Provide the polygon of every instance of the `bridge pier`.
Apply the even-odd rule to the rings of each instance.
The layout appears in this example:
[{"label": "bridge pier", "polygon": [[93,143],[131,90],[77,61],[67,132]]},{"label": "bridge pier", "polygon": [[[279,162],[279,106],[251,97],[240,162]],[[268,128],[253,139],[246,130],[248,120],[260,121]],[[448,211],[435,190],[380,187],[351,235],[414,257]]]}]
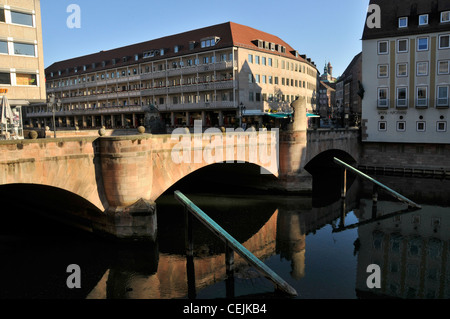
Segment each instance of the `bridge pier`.
[{"label": "bridge pier", "polygon": [[93,221],[93,231],[108,236],[112,236],[120,240],[141,241],[156,241],[157,235],[157,212],[156,203],[144,199],[140,199],[134,204],[127,207],[113,208],[110,207],[105,214],[103,219]]}]

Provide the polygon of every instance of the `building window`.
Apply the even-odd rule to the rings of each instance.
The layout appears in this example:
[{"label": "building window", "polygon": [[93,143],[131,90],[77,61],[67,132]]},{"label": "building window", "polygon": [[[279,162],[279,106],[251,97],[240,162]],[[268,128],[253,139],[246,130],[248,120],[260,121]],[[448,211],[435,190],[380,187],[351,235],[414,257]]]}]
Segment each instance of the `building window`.
[{"label": "building window", "polygon": [[407,88],[405,87],[401,87],[397,88],[397,101],[396,105],[400,108],[407,107]]},{"label": "building window", "polygon": [[29,74],[21,73],[17,73],[16,76],[16,84],[18,85],[33,86],[37,86],[37,75],[35,74]]},{"label": "building window", "polygon": [[446,49],[450,48],[450,34],[446,34],[448,35],[440,35],[439,38],[439,49]]},{"label": "building window", "polygon": [[381,131],[387,131],[387,122],[383,121],[379,121],[381,122],[378,122],[378,130]]},{"label": "building window", "polygon": [[400,122],[397,122],[397,131],[402,132],[406,131],[406,122],[402,121],[398,121]]},{"label": "building window", "polygon": [[11,11],[11,21],[13,24],[17,24],[29,26],[33,27],[33,15],[31,14],[13,11]]},{"label": "building window", "polygon": [[384,78],[388,77],[388,65],[378,65],[378,78]]},{"label": "building window", "polygon": [[388,88],[378,88],[378,104],[377,102],[378,107],[383,108],[387,108],[388,106]]},{"label": "building window", "polygon": [[439,61],[438,64],[438,74],[448,74],[450,73],[449,64],[449,60],[444,60],[446,61]]},{"label": "building window", "polygon": [[438,121],[437,124],[436,128],[437,132],[446,132],[447,130],[447,122],[445,121]]},{"label": "building window", "polygon": [[416,104],[417,107],[427,107],[428,105],[427,91],[427,87],[417,87]]},{"label": "building window", "polygon": [[17,55],[35,56],[35,46],[34,44],[20,43],[14,43],[14,54]]},{"label": "building window", "polygon": [[254,93],[253,92],[249,92],[249,102],[253,102],[254,100]]},{"label": "building window", "polygon": [[379,41],[378,44],[378,54],[388,54],[388,41]]},{"label": "building window", "polygon": [[11,85],[11,78],[10,73],[0,72],[0,84],[5,85]]},{"label": "building window", "polygon": [[250,54],[248,56],[248,61],[249,63],[253,63],[253,56],[254,55]]},{"label": "building window", "polygon": [[423,38],[418,38],[417,49],[419,51],[424,51],[428,50],[428,37],[421,37]]},{"label": "building window", "polygon": [[440,107],[448,107],[449,105],[449,87],[447,86],[438,86],[437,89],[437,98],[438,96],[437,102],[437,106]]},{"label": "building window", "polygon": [[254,74],[249,74],[248,78],[249,82],[249,83],[253,83],[254,80],[253,75]]},{"label": "building window", "polygon": [[397,64],[397,76],[400,77],[406,77],[408,75],[407,72],[407,68],[408,64],[406,63],[401,63]]},{"label": "building window", "polygon": [[408,17],[402,17],[398,19],[398,27],[401,28],[406,28],[408,25]]},{"label": "building window", "polygon": [[408,39],[399,39],[397,42],[397,52],[399,53],[403,53],[408,52]]},{"label": "building window", "polygon": [[260,83],[260,76],[261,75],[257,74],[255,76],[255,83]]},{"label": "building window", "polygon": [[255,56],[255,62],[256,64],[260,64],[260,57],[259,56]]},{"label": "building window", "polygon": [[428,25],[428,14],[422,14],[424,15],[420,15],[419,18],[419,26]]},{"label": "building window", "polygon": [[4,22],[6,21],[5,18],[5,12],[4,8],[0,8],[0,22]]},{"label": "building window", "polygon": [[268,66],[272,67],[273,65],[273,59],[272,58],[268,58]]},{"label": "building window", "polygon": [[441,13],[441,18],[440,22],[443,23],[450,22],[450,11],[445,11]]},{"label": "building window", "polygon": [[9,53],[8,48],[8,42],[6,41],[0,41],[0,53],[3,54],[7,54]]},{"label": "building window", "polygon": [[416,75],[419,76],[427,76],[428,74],[428,62],[418,62],[416,66],[417,67],[416,71]]},{"label": "building window", "polygon": [[262,57],[262,65],[264,65],[265,67],[266,63],[266,57]]},{"label": "building window", "polygon": [[426,122],[422,121],[418,121],[416,124],[416,128],[418,132],[425,132],[426,130]]}]

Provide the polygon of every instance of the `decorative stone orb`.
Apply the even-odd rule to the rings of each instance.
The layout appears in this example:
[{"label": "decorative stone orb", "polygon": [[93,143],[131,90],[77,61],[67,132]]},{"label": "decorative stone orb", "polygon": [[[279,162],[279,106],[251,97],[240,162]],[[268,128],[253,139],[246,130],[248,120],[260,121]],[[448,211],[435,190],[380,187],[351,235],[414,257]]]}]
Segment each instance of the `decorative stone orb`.
[{"label": "decorative stone orb", "polygon": [[145,133],[145,127],[143,126],[139,126],[137,129],[137,131],[141,134]]},{"label": "decorative stone orb", "polygon": [[103,126],[100,130],[99,128],[98,134],[101,136],[105,136],[106,132],[106,130]]},{"label": "decorative stone orb", "polygon": [[37,132],[33,130],[34,131],[30,131],[28,135],[30,139],[37,139],[38,135],[38,134]]}]

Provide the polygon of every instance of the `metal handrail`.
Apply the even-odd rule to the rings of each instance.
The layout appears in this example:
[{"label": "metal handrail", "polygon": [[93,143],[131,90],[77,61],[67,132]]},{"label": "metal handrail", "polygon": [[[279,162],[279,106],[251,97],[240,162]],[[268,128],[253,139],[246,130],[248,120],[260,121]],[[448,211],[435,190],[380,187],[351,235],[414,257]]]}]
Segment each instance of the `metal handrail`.
[{"label": "metal handrail", "polygon": [[334,158],[334,162],[338,164],[360,176],[382,188],[395,197],[399,200],[408,204],[410,207],[421,208],[421,206],[409,199],[395,191],[371,177],[358,170],[352,166],[344,162],[337,158]]},{"label": "metal handrail", "polygon": [[255,256],[220,226],[205,213],[183,194],[179,191],[174,191],[175,198],[204,225],[223,241],[225,242],[228,248],[230,248],[237,253],[258,271],[268,279],[273,282],[276,287],[290,295],[297,296],[297,291],[274,272],[265,264]]}]

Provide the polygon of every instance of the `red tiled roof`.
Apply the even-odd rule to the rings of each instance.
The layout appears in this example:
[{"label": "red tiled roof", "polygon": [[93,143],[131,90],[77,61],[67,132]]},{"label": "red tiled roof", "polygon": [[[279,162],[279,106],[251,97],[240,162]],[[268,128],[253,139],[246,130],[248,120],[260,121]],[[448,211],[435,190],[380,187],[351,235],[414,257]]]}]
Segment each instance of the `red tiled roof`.
[{"label": "red tiled roof", "polygon": [[[211,50],[211,48],[200,48],[200,39],[217,36],[221,40],[213,47],[216,49],[238,46],[275,54],[306,62],[302,57],[294,55],[294,49],[288,44],[276,36],[246,26],[231,22],[220,24],[165,37],[153,40],[95,53],[62,61],[57,62],[46,68],[46,75],[54,72],[54,78],[58,78],[58,71],[62,72],[61,77],[67,76],[66,69],[69,69],[69,75],[75,75],[73,68],[78,67],[78,74],[88,73],[93,71],[92,64],[96,63],[95,71],[135,64],[134,55],[139,54],[139,62],[144,62],[142,55],[144,51],[166,49],[165,58],[202,52]],[[254,41],[259,39],[284,46],[287,49],[285,53],[258,48]],[[194,40],[196,43],[194,50],[189,50],[189,43]],[[149,61],[161,59],[161,56],[151,58],[145,58],[145,61]],[[174,46],[180,46],[181,50],[177,53],[174,52]],[[117,59],[116,65],[112,66],[112,59]],[[102,68],[101,61],[106,61],[106,66]],[[86,71],[81,70],[83,65],[88,66]],[[127,62],[122,61],[123,57],[129,57]]]}]

